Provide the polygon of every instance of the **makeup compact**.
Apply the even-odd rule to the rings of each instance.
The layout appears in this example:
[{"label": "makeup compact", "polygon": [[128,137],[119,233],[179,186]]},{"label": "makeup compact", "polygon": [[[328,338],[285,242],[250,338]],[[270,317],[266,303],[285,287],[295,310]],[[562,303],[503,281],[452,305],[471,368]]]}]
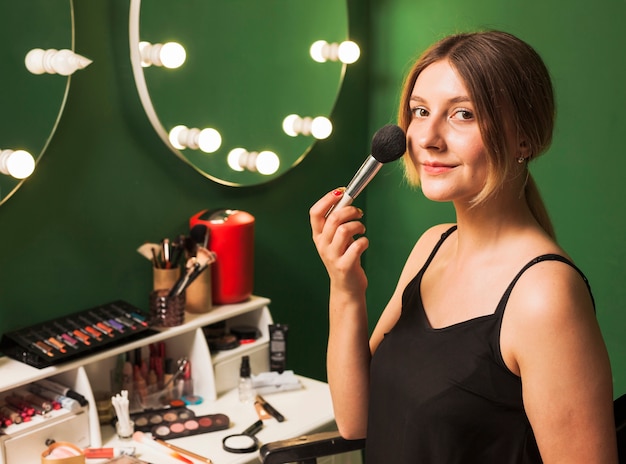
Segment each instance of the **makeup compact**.
[{"label": "makeup compact", "polygon": [[212,414],[200,416],[192,417],[188,419],[183,419],[168,423],[164,423],[152,427],[151,432],[153,437],[162,440],[167,440],[227,429],[230,425],[230,421],[229,417],[223,414]]},{"label": "makeup compact", "polygon": [[233,453],[241,454],[244,453],[250,453],[256,451],[259,447],[259,442],[255,435],[263,428],[263,420],[258,420],[241,433],[230,435],[225,437],[222,442],[224,450]]},{"label": "makeup compact", "polygon": [[85,356],[156,333],[150,326],[149,316],[138,308],[122,300],[118,300],[63,317],[41,323],[22,329],[4,334],[0,346],[0,351],[12,358],[38,368],[43,368]]},{"label": "makeup compact", "polygon": [[130,417],[135,425],[135,430],[146,432],[151,432],[153,427],[163,425],[167,426],[175,422],[184,422],[195,418],[195,413],[190,409],[183,407],[176,408],[167,408],[155,410],[148,410],[138,413],[131,414]]},{"label": "makeup compact", "polygon": [[135,430],[146,433],[150,432],[156,438],[164,440],[205,433],[226,429],[230,426],[230,421],[229,417],[223,414],[213,414],[200,416],[196,416],[193,411],[185,407],[179,407],[175,408],[167,408],[156,410],[148,410],[138,413],[131,414],[130,416],[135,425]]}]

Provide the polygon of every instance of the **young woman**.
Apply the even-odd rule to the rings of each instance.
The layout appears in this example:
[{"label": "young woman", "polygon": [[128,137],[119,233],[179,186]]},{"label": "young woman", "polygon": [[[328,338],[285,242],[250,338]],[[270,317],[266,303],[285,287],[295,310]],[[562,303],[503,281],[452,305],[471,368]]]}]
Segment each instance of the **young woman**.
[{"label": "young woman", "polygon": [[552,227],[528,169],[528,163],[544,152],[551,142],[555,111],[551,79],[540,57],[530,46],[508,33],[490,31],[449,36],[429,48],[414,65],[403,86],[398,123],[407,133],[406,175],[430,200],[453,202],[457,223],[433,226],[419,238],[407,260],[395,290],[369,338],[365,297],[368,281],[359,259],[368,246],[361,210],[353,206],[336,209],[325,218],[326,213],[342,196],[343,188],[328,193],[310,209],[314,242],[330,277],[330,325],[327,366],[337,424],[345,438],[367,437],[366,464],[467,464],[560,463],[609,464],[617,462],[612,406],[612,380],[607,352],[595,317],[593,297],[585,278],[555,239]]}]

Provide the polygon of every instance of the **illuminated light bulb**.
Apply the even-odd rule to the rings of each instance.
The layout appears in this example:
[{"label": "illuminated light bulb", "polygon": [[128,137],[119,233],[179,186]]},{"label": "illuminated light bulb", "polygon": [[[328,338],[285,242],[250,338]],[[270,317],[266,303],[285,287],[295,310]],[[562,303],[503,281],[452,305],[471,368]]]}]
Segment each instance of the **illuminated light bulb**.
[{"label": "illuminated light bulb", "polygon": [[271,175],[277,171],[280,165],[280,161],[278,157],[274,152],[270,151],[262,151],[257,155],[256,160],[256,168],[259,173],[265,175]]},{"label": "illuminated light bulb", "polygon": [[169,139],[171,144],[176,148],[181,150],[187,148],[196,150],[199,149],[206,153],[213,153],[220,148],[222,141],[221,136],[218,131],[212,128],[199,129],[195,128],[190,129],[182,124],[173,128],[169,133]]},{"label": "illuminated light bulb", "polygon": [[340,43],[338,49],[338,57],[340,62],[347,64],[351,64],[355,62],[359,59],[360,55],[360,49],[358,45],[354,42],[350,41],[345,41]]},{"label": "illuminated light bulb", "polygon": [[248,170],[252,172],[258,172],[264,175],[270,175],[275,173],[278,169],[280,165],[280,161],[276,153],[270,151],[250,152],[242,148],[236,148],[231,150],[227,156],[227,163],[234,171],[241,171]]},{"label": "illuminated light bulb", "polygon": [[35,161],[32,155],[28,152],[24,150],[13,150],[8,149],[0,151],[0,172],[6,175],[10,175],[15,178],[19,179],[23,179],[29,176],[33,173],[35,166]]},{"label": "illuminated light bulb", "polygon": [[300,132],[300,127],[302,122],[302,118],[296,114],[292,114],[287,116],[283,121],[282,127],[284,132],[288,135],[292,137],[296,137]]},{"label": "illuminated light bulb", "polygon": [[153,44],[143,41],[139,43],[139,47],[142,67],[157,66],[162,66],[170,69],[174,69],[183,65],[186,59],[186,52],[183,46],[175,42],[170,42],[163,44]]},{"label": "illuminated light bulb", "polygon": [[286,117],[283,121],[283,129],[286,134],[293,137],[300,135],[306,136],[311,135],[317,139],[324,139],[330,136],[333,128],[330,120],[326,117],[320,116],[314,118],[308,117],[303,117],[293,114]]},{"label": "illuminated light bulb", "polygon": [[321,63],[328,61],[340,61],[346,64],[351,64],[357,61],[360,56],[360,47],[354,42],[350,41],[346,41],[339,43],[329,43],[323,40],[319,40],[312,44],[309,51],[312,58],[314,60]]},{"label": "illuminated light bulb", "polygon": [[66,49],[59,50],[53,49],[45,50],[38,48],[29,51],[25,58],[25,67],[33,74],[39,75],[44,73],[68,76],[72,74],[76,71],[85,68],[92,63],[92,60],[77,54],[70,50]]},{"label": "illuminated light bulb", "polygon": [[230,168],[236,171],[240,172],[244,170],[245,165],[245,161],[248,155],[247,149],[239,148],[235,148],[228,153],[227,158],[227,162]]},{"label": "illuminated light bulb", "polygon": [[322,40],[318,40],[311,45],[310,50],[310,54],[313,59],[317,62],[323,63],[323,62],[327,61],[326,54],[327,56],[327,51],[329,46],[328,42]]}]

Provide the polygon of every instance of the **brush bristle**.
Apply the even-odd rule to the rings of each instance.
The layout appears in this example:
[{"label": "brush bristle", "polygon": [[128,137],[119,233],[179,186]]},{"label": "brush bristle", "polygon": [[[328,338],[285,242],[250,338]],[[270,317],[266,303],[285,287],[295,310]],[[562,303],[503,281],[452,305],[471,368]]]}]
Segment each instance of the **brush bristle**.
[{"label": "brush bristle", "polygon": [[381,163],[387,163],[396,160],[402,156],[406,150],[406,136],[404,132],[398,125],[388,124],[379,129],[374,135],[372,139],[371,154],[375,159]]}]

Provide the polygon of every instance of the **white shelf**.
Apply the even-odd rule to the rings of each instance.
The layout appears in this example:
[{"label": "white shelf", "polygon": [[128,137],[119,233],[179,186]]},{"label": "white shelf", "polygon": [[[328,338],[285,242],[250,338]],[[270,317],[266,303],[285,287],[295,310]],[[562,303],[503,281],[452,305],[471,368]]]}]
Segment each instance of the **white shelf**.
[{"label": "white shelf", "polygon": [[171,338],[220,321],[268,306],[270,299],[254,296],[245,302],[231,305],[216,306],[209,312],[202,314],[196,314],[186,313],[184,325],[162,329],[157,333],[78,359],[61,364],[40,369],[30,366],[7,357],[0,358],[0,392],[14,388],[89,364],[141,347]]}]

